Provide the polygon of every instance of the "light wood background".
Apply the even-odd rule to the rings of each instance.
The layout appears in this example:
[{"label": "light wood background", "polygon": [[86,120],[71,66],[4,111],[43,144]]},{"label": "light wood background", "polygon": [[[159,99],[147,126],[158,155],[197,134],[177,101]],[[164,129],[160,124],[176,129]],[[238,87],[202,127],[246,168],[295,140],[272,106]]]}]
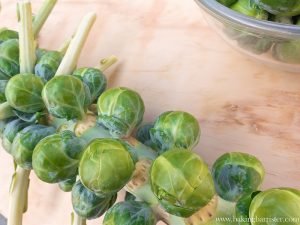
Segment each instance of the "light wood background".
[{"label": "light wood background", "polygon": [[[202,127],[202,136],[196,151],[211,165],[220,155],[228,151],[241,151],[254,154],[265,164],[267,175],[263,188],[286,186],[300,188],[300,75],[277,71],[251,61],[233,50],[207,25],[202,12],[193,0],[130,0],[60,0],[40,35],[40,46],[55,49],[74,32],[81,18],[90,11],[97,11],[98,19],[81,56],[79,66],[95,66],[101,58],[114,54],[120,58],[118,66],[108,71],[110,86],[127,86],[140,92],[146,104],[145,121],[151,121],[161,113],[167,110],[184,110],[196,115]],[[71,208],[69,195],[59,191],[56,186],[42,183],[32,174],[29,195],[29,209],[24,218],[24,225],[56,225],[69,224]],[[12,171],[11,159],[4,151],[0,151],[0,213],[6,215],[9,182]],[[0,26],[17,27],[15,12],[15,0],[2,0],[2,11],[0,15]],[[33,9],[37,9],[41,0],[33,0]],[[99,219],[88,224],[100,224]]]}]

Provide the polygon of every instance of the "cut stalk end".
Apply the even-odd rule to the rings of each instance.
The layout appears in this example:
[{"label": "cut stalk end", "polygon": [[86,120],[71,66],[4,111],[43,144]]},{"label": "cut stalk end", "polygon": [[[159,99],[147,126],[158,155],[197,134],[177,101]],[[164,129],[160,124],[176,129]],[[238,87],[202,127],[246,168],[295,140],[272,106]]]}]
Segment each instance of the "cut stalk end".
[{"label": "cut stalk end", "polygon": [[94,23],[96,18],[96,14],[94,13],[89,13],[84,17],[79,26],[77,30],[77,31],[72,39],[64,57],[56,73],[56,75],[66,75],[71,74],[76,67],[80,54],[85,43],[92,26]]},{"label": "cut stalk end", "polygon": [[57,0],[44,0],[44,1],[41,7],[35,16],[35,18],[33,24],[33,28],[34,36],[36,37],[40,31],[50,14],[52,10],[57,2]]},{"label": "cut stalk end", "polygon": [[20,15],[19,32],[19,36],[20,56],[20,72],[23,73],[33,73],[34,68],[36,60],[36,56],[35,52],[36,46],[34,39],[32,23],[32,13],[31,4],[30,2],[26,0],[27,1],[20,1],[18,4],[19,11]]},{"label": "cut stalk end", "polygon": [[118,61],[118,58],[115,56],[111,56],[107,58],[101,60],[100,63],[99,69],[103,72],[106,70]]}]

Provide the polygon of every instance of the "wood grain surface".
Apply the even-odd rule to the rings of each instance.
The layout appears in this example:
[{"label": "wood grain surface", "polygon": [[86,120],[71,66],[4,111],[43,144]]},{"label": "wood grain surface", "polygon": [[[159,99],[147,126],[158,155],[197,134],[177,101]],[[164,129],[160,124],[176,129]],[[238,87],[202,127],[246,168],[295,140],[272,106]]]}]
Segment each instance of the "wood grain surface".
[{"label": "wood grain surface", "polygon": [[[140,92],[146,104],[145,121],[151,121],[161,113],[167,110],[183,110],[194,114],[201,124],[202,134],[200,142],[195,150],[211,165],[219,156],[228,151],[240,151],[254,154],[264,163],[267,174],[263,188],[288,186],[300,189],[300,74],[291,74],[274,70],[251,61],[233,50],[207,25],[202,12],[193,0],[130,0],[59,0],[57,5],[42,31],[40,37],[40,47],[55,49],[74,32],[81,18],[90,11],[97,11],[98,18],[80,59],[79,66],[95,66],[101,58],[114,54],[120,58],[119,64],[108,72],[110,86],[127,86]],[[24,218],[24,225],[61,225],[69,224],[71,208],[70,195],[60,192],[56,185],[50,185],[40,182],[32,172],[29,196],[29,209]],[[9,182],[13,167],[11,159],[4,151],[0,151],[0,213],[6,215]],[[2,0],[2,11],[0,15],[0,26],[17,27],[15,12],[15,0]],[[33,9],[37,9],[41,2],[37,0],[33,1]],[[99,219],[88,224],[101,224]]]}]

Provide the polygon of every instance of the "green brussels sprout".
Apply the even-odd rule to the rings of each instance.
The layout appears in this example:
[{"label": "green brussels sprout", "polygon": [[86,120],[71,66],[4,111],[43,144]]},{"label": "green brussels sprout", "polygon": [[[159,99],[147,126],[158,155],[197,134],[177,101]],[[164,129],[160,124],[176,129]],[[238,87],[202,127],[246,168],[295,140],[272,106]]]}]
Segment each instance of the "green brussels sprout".
[{"label": "green brussels sprout", "polygon": [[15,114],[13,108],[6,102],[2,103],[0,103],[0,120],[11,118],[15,116]]},{"label": "green brussels sprout", "polygon": [[6,86],[8,82],[8,80],[0,80],[0,101],[1,103],[6,102],[5,91]]},{"label": "green brussels sprout", "polygon": [[228,7],[229,6],[230,6],[238,1],[239,0],[217,0],[218,2]]},{"label": "green brussels sprout", "polygon": [[73,75],[81,77],[82,81],[88,86],[91,96],[91,100],[92,104],[95,100],[97,100],[99,96],[103,93],[107,86],[107,80],[103,73],[98,69],[94,68],[82,68],[75,70],[73,73]]},{"label": "green brussels sprout", "polygon": [[6,80],[10,79],[13,75],[19,74],[20,70],[19,59],[19,44],[18,40],[14,39],[12,39],[4,42],[0,44],[0,80]]},{"label": "green brussels sprout", "polygon": [[97,194],[104,196],[111,195],[117,192],[123,188],[131,178],[135,168],[135,163],[132,157],[126,144],[119,140],[115,139],[94,139],[88,146],[85,150],[82,157],[80,161],[79,170],[79,175],[82,183],[86,187]]},{"label": "green brussels sprout", "polygon": [[270,38],[258,36],[252,34],[248,34],[244,33],[246,34],[240,36],[237,40],[239,46],[242,48],[255,54],[258,55],[262,54],[268,51],[272,47],[273,43]]},{"label": "green brussels sprout", "polygon": [[251,155],[244,153],[234,152],[230,152],[232,153],[227,153],[218,158],[214,164],[212,170],[212,172],[215,184],[216,190],[219,196],[228,201],[234,202],[238,201],[241,196],[251,193],[257,190],[263,181],[265,172],[263,166],[259,160],[255,157]]},{"label": "green brussels sprout", "polygon": [[27,122],[33,122],[31,123],[39,121],[41,118],[47,114],[45,111],[43,112],[30,113],[26,113],[15,110],[13,110],[14,115],[18,117],[20,119]]},{"label": "green brussels sprout", "polygon": [[287,63],[294,64],[299,64],[300,62],[300,41],[295,40],[293,41],[289,41],[276,43],[273,48],[273,56],[276,60]]},{"label": "green brussels sprout", "polygon": [[93,219],[97,218],[101,216],[115,203],[117,198],[117,194],[112,195],[110,196],[102,197],[97,195],[91,191],[84,187],[80,181],[77,181],[75,185],[73,186],[72,191],[72,203],[74,211],[81,217],[87,219]]},{"label": "green brussels sprout", "polygon": [[3,132],[3,136],[2,143],[3,147],[7,152],[11,154],[11,146],[15,137],[16,137],[17,133],[26,127],[32,125],[32,123],[27,122],[23,121],[20,119],[15,119],[6,124],[6,126]]},{"label": "green brussels sprout", "polygon": [[44,138],[55,133],[55,131],[56,131],[54,127],[48,127],[43,125],[35,124],[37,125],[32,125],[25,128],[18,133],[14,139],[12,145],[11,149],[11,153],[14,158],[15,162],[21,167],[25,169],[31,170],[32,168],[32,157],[33,151],[38,142]]},{"label": "green brussels sprout", "polygon": [[150,131],[151,139],[156,149],[161,153],[173,148],[178,148],[191,149],[197,145],[199,141],[200,135],[200,127],[198,122],[196,118],[195,118],[190,114],[185,112],[175,111],[169,111],[171,112],[166,112],[159,116],[157,120],[155,121],[154,126]]},{"label": "green brussels sprout", "polygon": [[235,11],[248,16],[256,18],[256,19],[267,20],[269,16],[267,12],[259,7],[255,2],[254,0],[239,0],[234,4],[230,7],[230,8]]},{"label": "green brussels sprout", "polygon": [[257,191],[252,193],[244,195],[237,201],[235,208],[235,216],[238,220],[238,225],[251,225],[249,217],[249,209],[252,201],[255,196],[261,192],[259,191]]},{"label": "green brussels sprout", "polygon": [[38,143],[33,152],[32,163],[33,169],[38,177],[43,181],[49,183],[56,183],[70,179],[77,175],[78,171],[78,167],[79,161],[81,157],[85,146],[85,142],[81,139],[75,136],[74,132],[68,131],[63,131],[58,134],[51,135],[43,139]]},{"label": "green brussels sprout", "polygon": [[154,126],[151,122],[151,124],[146,124],[138,128],[138,129],[135,136],[136,136],[136,139],[145,145],[151,147],[154,145],[151,139],[150,132],[150,131],[153,127]]},{"label": "green brussels sprout", "polygon": [[259,6],[260,7],[265,10],[272,14],[276,15],[285,16],[295,16],[300,14],[300,0],[254,0]]},{"label": "green brussels sprout", "polygon": [[[271,47],[273,42],[272,41],[269,37],[265,37],[258,35],[253,34],[246,31],[240,30],[230,27],[226,27],[225,32],[229,37],[237,41],[238,45],[244,49],[258,55],[267,52]],[[233,9],[235,11],[248,16],[256,18],[256,19],[267,20],[269,16],[267,12],[264,10],[260,9],[257,5],[253,0],[239,0],[229,8]]]},{"label": "green brussels sprout", "polygon": [[18,39],[19,35],[18,36],[18,32],[5,28],[1,28],[3,29],[0,29],[0,44],[4,42],[5,41],[12,39]]},{"label": "green brussels sprout", "polygon": [[37,76],[33,74],[18,74],[11,78],[6,85],[5,94],[8,104],[19,111],[27,113],[34,113],[40,111],[44,109],[44,105],[43,101],[41,97],[41,93],[44,85],[42,79]]},{"label": "green brussels sprout", "polygon": [[76,182],[76,176],[73,176],[75,177],[59,182],[59,187],[62,191],[67,192],[73,191],[72,190],[72,189]]},{"label": "green brussels sprout", "polygon": [[[300,216],[299,211],[300,213],[300,191],[295,189],[289,188],[278,188],[276,189],[272,189],[262,192],[255,196],[251,203],[250,208],[249,217],[256,219],[252,223],[252,225],[282,225],[286,224],[291,225],[299,225]],[[271,220],[267,220],[264,218],[271,218]]]},{"label": "green brussels sprout", "polygon": [[149,205],[143,202],[133,201],[126,201],[124,202],[120,202],[116,204],[107,211],[104,218],[103,225],[155,225],[157,221],[156,217],[154,213]]},{"label": "green brussels sprout", "polygon": [[[300,62],[300,52],[299,54],[300,48],[300,41],[296,39],[294,40],[282,41],[276,42],[272,50],[273,56],[273,58],[279,61],[292,64],[299,64]],[[296,25],[300,26],[300,19],[298,19]]]},{"label": "green brussels sprout", "polygon": [[56,117],[60,118],[64,118],[69,120],[72,119],[82,119],[87,111],[87,95],[85,87],[82,81],[74,76],[68,75],[62,75],[60,76],[56,76],[47,82],[42,92],[42,97],[47,108],[50,114]]},{"label": "green brussels sprout", "polygon": [[8,123],[16,119],[17,118],[13,117],[11,118],[0,120],[0,138],[3,138],[3,134],[6,127]]},{"label": "green brussels sprout", "polygon": [[48,52],[49,52],[49,50],[40,48],[37,48],[35,54],[36,52],[36,57],[38,62],[42,57],[44,55]]},{"label": "green brussels sprout", "polygon": [[61,62],[63,57],[61,53],[57,51],[48,51],[41,56],[37,62],[37,63],[35,66],[35,74],[43,79],[43,81],[47,82],[48,81],[54,76]]},{"label": "green brussels sprout", "polygon": [[140,95],[136,92],[132,90],[126,88],[120,87],[121,88],[116,88],[105,91],[99,98],[97,103],[98,113],[98,122],[109,130],[112,135],[116,137],[125,137],[129,136],[138,125],[142,122],[144,113],[144,104],[142,99]]},{"label": "green brussels sprout", "polygon": [[175,150],[170,150],[159,156],[153,163],[150,173],[150,181],[152,190],[161,205],[169,213],[181,217],[189,217],[201,208],[208,204],[214,196],[215,192],[213,180],[208,167],[202,159],[196,154],[189,150],[183,149],[173,149]]}]

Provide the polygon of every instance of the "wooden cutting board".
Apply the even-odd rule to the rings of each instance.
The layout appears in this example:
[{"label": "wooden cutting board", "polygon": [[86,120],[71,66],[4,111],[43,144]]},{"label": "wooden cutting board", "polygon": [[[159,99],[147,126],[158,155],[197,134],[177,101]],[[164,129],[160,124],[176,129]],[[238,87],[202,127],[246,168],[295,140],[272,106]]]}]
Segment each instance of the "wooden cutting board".
[{"label": "wooden cutting board", "polygon": [[[198,119],[202,128],[201,140],[196,150],[210,165],[221,155],[228,151],[241,151],[254,154],[264,163],[267,173],[263,188],[286,186],[300,188],[300,74],[291,74],[274,70],[251,61],[233,50],[207,25],[202,12],[193,0],[186,1],[178,0],[125,0],[60,0],[40,35],[40,46],[55,49],[74,32],[81,18],[90,11],[97,11],[98,19],[81,56],[79,66],[95,66],[101,58],[114,54],[120,58],[119,64],[107,72],[110,86],[127,86],[140,92],[146,104],[145,121],[151,121],[161,113],[167,110],[183,110],[194,114]],[[59,191],[56,185],[43,184],[32,174],[29,195],[29,209],[25,216],[24,225],[54,225],[69,224],[71,208],[69,195]],[[12,173],[11,159],[4,151],[0,151],[0,213],[7,215],[7,202],[9,181]],[[2,0],[2,11],[0,15],[0,26],[17,27],[15,12],[16,0]],[[33,9],[37,9],[41,2],[37,0],[33,1]],[[97,220],[88,224],[100,224]]]}]

